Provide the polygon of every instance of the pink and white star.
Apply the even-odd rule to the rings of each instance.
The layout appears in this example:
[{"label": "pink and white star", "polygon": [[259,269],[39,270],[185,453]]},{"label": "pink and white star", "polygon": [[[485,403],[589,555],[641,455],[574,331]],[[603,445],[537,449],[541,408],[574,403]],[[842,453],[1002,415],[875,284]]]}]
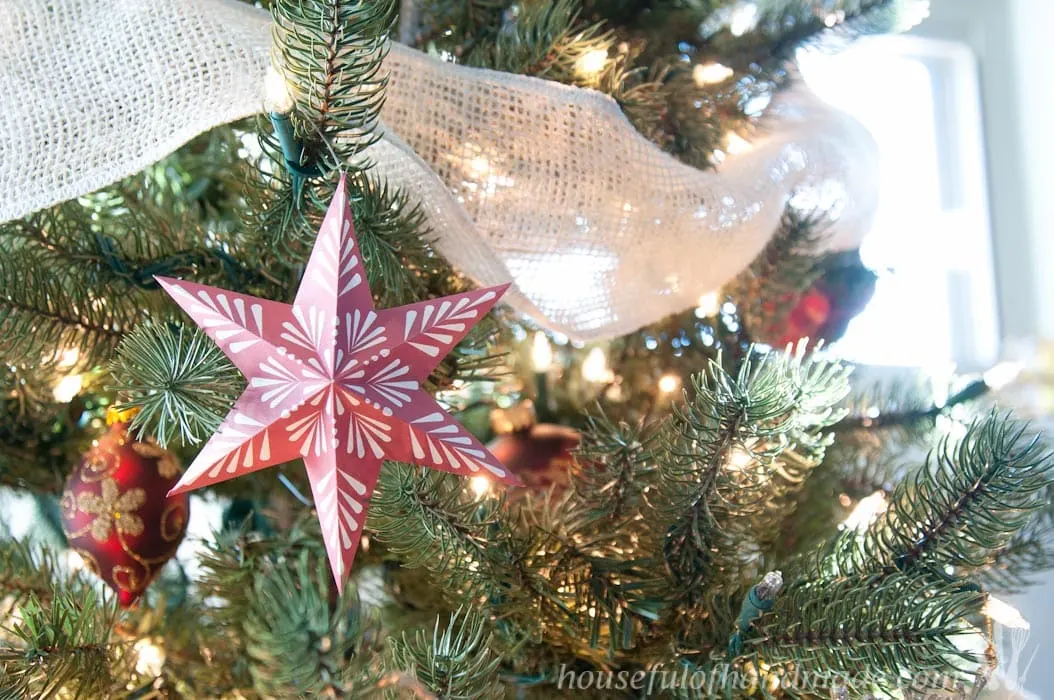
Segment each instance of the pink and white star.
[{"label": "pink and white star", "polygon": [[391,309],[375,310],[354,231],[343,175],[323,222],[292,306],[176,279],[157,278],[164,289],[219,346],[246,377],[249,385],[171,493],[193,490],[299,458],[304,460],[334,577],[341,589],[357,550],[369,502],[384,459],[417,464],[462,475],[481,475],[510,484],[521,483],[419,385],[446,355],[494,305],[509,285],[493,287]]}]

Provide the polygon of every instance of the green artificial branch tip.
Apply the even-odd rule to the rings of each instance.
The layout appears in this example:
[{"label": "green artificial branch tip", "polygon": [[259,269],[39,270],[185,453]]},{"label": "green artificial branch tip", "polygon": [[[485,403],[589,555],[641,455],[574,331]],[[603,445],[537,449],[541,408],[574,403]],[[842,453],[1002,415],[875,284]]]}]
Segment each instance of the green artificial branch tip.
[{"label": "green artificial branch tip", "polygon": [[132,429],[139,435],[153,435],[162,447],[177,439],[184,444],[197,444],[215,432],[242,388],[244,381],[233,365],[203,332],[169,324],[145,324],[137,328],[122,341],[110,369],[115,379],[112,389],[118,392],[120,409],[139,408],[131,423]]},{"label": "green artificial branch tip", "polygon": [[482,700],[497,700],[505,696],[498,674],[501,656],[493,652],[494,638],[487,631],[483,617],[465,608],[459,608],[451,614],[445,626],[438,619],[430,636],[422,630],[413,635],[392,640],[391,653],[392,664],[398,669],[408,671],[426,688],[441,698],[470,698]]}]

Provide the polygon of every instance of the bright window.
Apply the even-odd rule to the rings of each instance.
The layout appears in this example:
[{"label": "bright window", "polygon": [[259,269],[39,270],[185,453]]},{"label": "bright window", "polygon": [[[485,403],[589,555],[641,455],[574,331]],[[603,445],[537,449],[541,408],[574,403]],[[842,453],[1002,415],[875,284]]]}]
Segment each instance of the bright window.
[{"label": "bright window", "polygon": [[803,52],[799,63],[806,82],[822,99],[856,117],[875,137],[881,157],[880,204],[873,228],[862,246],[863,261],[881,276],[872,302],[853,322],[834,350],[849,359],[865,364],[937,367],[953,362],[963,371],[985,367],[997,360],[999,335],[987,203],[981,118],[976,67],[972,52],[964,44],[917,37],[893,36],[864,40],[838,55]]}]

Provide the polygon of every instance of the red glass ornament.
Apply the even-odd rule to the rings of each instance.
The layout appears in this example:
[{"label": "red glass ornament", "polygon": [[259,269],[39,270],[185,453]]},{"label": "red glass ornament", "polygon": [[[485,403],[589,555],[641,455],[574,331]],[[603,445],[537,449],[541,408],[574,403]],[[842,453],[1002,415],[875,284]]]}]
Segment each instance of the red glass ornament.
[{"label": "red glass ornament", "polygon": [[555,485],[558,490],[566,487],[569,482],[569,473],[574,461],[573,450],[577,448],[582,438],[576,430],[563,426],[551,424],[537,424],[526,429],[499,436],[487,446],[495,458],[523,481],[525,486],[532,491],[541,491]]},{"label": "red glass ornament", "polygon": [[778,347],[782,348],[789,344],[797,343],[799,339],[808,337],[815,340],[822,337],[821,332],[831,313],[831,302],[822,292],[814,288],[807,291],[800,299],[789,315],[787,322],[787,326],[779,340]]},{"label": "red glass ornament", "polygon": [[139,441],[129,436],[126,423],[116,422],[93,446],[69,476],[61,500],[61,518],[70,547],[84,559],[87,565],[115,591],[122,606],[129,606],[140,596],[176,551],[184,536],[189,515],[189,498],[186,493],[168,498],[167,493],[176,483],[182,471],[174,455],[151,441]]},{"label": "red glass ornament", "polygon": [[820,263],[822,272],[810,287],[799,294],[787,294],[778,299],[764,301],[762,307],[768,325],[760,328],[751,328],[754,339],[781,349],[807,337],[814,344],[821,340],[829,344],[843,337],[850,323],[867,305],[875,292],[877,281],[876,274],[863,265],[858,250],[827,255]]}]

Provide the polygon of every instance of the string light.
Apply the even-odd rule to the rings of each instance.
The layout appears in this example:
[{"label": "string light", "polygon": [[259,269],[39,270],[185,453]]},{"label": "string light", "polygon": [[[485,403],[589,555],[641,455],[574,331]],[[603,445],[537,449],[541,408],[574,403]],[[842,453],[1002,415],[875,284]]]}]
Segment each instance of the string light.
[{"label": "string light", "polygon": [[888,509],[888,500],[884,491],[876,491],[875,493],[860,500],[852,511],[842,524],[843,529],[858,531],[866,530],[874,520]]},{"label": "string light", "polygon": [[989,594],[981,612],[995,622],[1005,627],[1015,629],[1022,629],[1026,630],[1030,629],[1030,623],[1023,616],[1019,610],[1013,606],[990,594]]},{"label": "string light", "polygon": [[575,69],[579,76],[585,78],[595,78],[603,69],[607,62],[608,54],[607,49],[593,49],[581,55],[575,62]]},{"label": "string light", "polygon": [[79,394],[83,386],[83,376],[79,374],[74,374],[65,377],[54,386],[53,393],[54,400],[59,403],[68,403]]},{"label": "string light", "polygon": [[751,151],[753,147],[750,142],[746,140],[736,133],[732,132],[727,135],[725,142],[725,151],[731,155],[739,155]]},{"label": "string light", "polygon": [[734,75],[734,70],[722,64],[712,62],[704,64],[698,64],[694,66],[692,74],[693,80],[697,86],[711,85],[721,83]]},{"label": "string light", "polygon": [[135,668],[136,672],[145,676],[151,676],[155,677],[161,674],[164,661],[164,654],[161,648],[150,640],[144,638],[135,643],[134,648],[137,653],[137,658]]},{"label": "string light", "polygon": [[543,373],[548,371],[551,366],[553,357],[552,349],[546,335],[541,331],[537,331],[533,339],[531,357],[534,370],[538,373]]},{"label": "string light", "polygon": [[604,351],[599,347],[594,347],[588,354],[582,365],[581,369],[583,378],[587,381],[597,383],[606,383],[611,381],[615,378],[613,372],[608,368]]},{"label": "string light", "polygon": [[58,356],[57,368],[69,368],[74,366],[80,358],[80,350],[76,348],[71,348],[63,351]]},{"label": "string light", "polygon": [[711,291],[700,296],[697,303],[697,307],[695,315],[700,318],[705,318],[717,315],[720,310],[720,305],[717,291]]},{"label": "string light", "polygon": [[677,375],[671,374],[665,374],[658,380],[658,387],[660,391],[667,394],[675,392],[680,387],[681,381]]},{"label": "string light", "polygon": [[748,451],[739,447],[734,447],[729,456],[728,463],[729,469],[735,471],[741,471],[747,467],[752,463],[753,458]]},{"label": "string light", "polygon": [[470,161],[469,166],[472,173],[479,177],[483,177],[487,175],[490,169],[489,161],[483,156],[477,156]]},{"label": "string light", "polygon": [[756,5],[752,4],[744,4],[734,10],[729,25],[729,31],[733,36],[738,37],[752,30],[757,24],[758,9]]},{"label": "string light", "polygon": [[477,497],[481,497],[488,493],[490,489],[490,480],[484,476],[475,476],[470,479],[470,487]]},{"label": "string light", "polygon": [[998,391],[1015,381],[1023,369],[1023,364],[1019,362],[1001,362],[984,372],[983,377],[984,382],[992,391]]},{"label": "string light", "polygon": [[288,89],[285,79],[281,76],[273,66],[268,66],[264,81],[264,104],[266,111],[284,114],[291,112],[293,105],[293,101]]}]

